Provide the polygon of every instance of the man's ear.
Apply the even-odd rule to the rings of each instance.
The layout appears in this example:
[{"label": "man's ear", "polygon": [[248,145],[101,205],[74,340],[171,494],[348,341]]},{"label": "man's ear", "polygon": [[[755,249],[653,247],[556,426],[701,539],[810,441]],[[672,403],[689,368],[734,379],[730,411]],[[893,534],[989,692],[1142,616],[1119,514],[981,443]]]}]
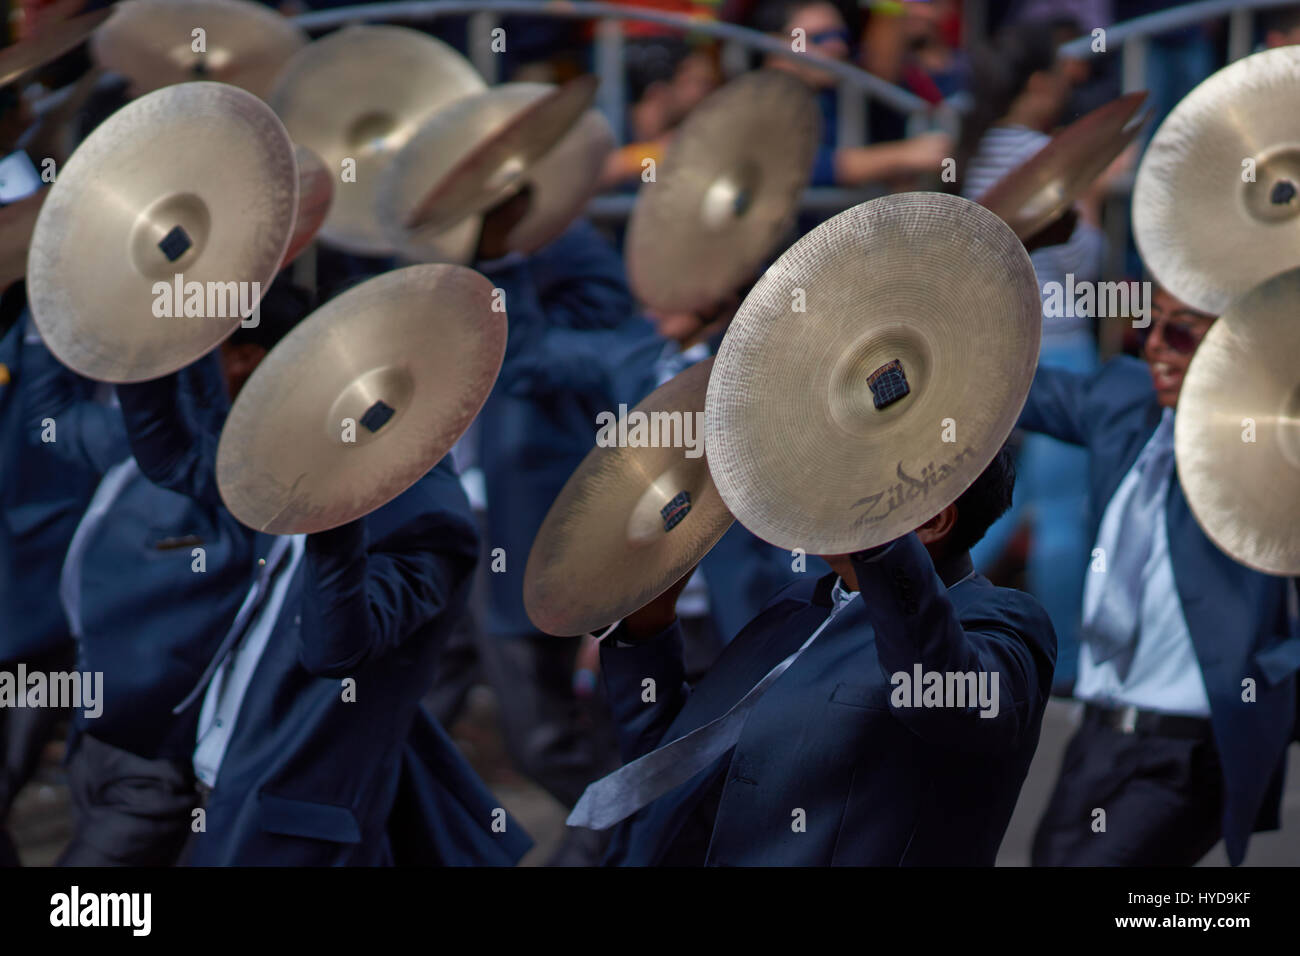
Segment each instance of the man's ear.
[{"label": "man's ear", "polygon": [[917,528],[916,533],[922,544],[927,546],[940,541],[954,529],[958,515],[956,503],[952,503],[947,506],[935,516]]}]

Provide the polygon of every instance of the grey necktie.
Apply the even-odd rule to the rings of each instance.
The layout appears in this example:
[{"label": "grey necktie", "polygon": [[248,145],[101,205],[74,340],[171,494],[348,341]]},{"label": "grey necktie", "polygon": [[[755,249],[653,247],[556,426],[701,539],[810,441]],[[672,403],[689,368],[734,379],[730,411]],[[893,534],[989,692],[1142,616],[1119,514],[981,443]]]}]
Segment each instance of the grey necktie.
[{"label": "grey necktie", "polygon": [[735,745],[740,738],[745,720],[762,695],[826,629],[841,609],[857,596],[857,592],[846,595],[836,586],[831,614],[800,647],[777,664],[726,713],[691,732],[643,756],[588,786],[566,821],[567,825],[602,830],[609,828],[709,767]]},{"label": "grey necktie", "polygon": [[242,639],[268,597],[275,577],[281,569],[291,548],[293,536],[279,536],[272,544],[264,564],[259,566],[252,588],[238,612],[234,622],[222,641],[196,685],[173,710],[174,714],[182,713],[200,697],[229,653]]},{"label": "grey necktie", "polygon": [[1136,462],[1137,481],[1129,486],[1126,500],[1113,502],[1112,507],[1120,508],[1120,519],[1100,534],[1097,544],[1106,562],[1106,569],[1096,591],[1085,604],[1083,619],[1083,636],[1090,643],[1097,663],[1110,660],[1131,649],[1137,640],[1144,572],[1152,551],[1160,512],[1166,503],[1168,483],[1174,467],[1173,414],[1167,409],[1158,427]]}]

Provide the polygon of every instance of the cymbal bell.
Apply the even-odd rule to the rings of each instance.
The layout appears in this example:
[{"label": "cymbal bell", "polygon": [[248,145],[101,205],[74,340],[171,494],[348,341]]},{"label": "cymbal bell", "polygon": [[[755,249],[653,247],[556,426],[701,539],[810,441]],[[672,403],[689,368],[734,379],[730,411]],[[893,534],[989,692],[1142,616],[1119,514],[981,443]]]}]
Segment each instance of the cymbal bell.
[{"label": "cymbal bell", "polygon": [[809,181],[819,139],[820,117],[816,103],[806,84],[784,72],[762,69],[745,74],[710,94],[686,117],[657,171],[655,181],[641,185],[630,219],[624,245],[628,277],[637,298],[653,308],[665,311],[684,311],[711,306],[745,282],[760,268],[794,218],[801,193]]},{"label": "cymbal bell", "polygon": [[224,340],[252,310],[274,277],[288,244],[298,202],[297,173],[292,144],[273,111],[250,93],[223,83],[187,83],[166,87],[127,104],[102,123],[71,156],[53,184],[37,221],[28,259],[28,296],[34,319],[48,347],[67,366],[87,377],[107,382],[133,382],[159,377],[189,364]]},{"label": "cymbal bell", "polygon": [[287,266],[312,242],[327,216],[333,200],[334,192],[333,178],[320,157],[305,146],[295,145],[295,158],[298,177],[298,193],[299,199],[292,236],[281,267]]},{"label": "cymbal bell", "polygon": [[1034,271],[1024,247],[1005,223],[978,204],[948,194],[917,192],[891,195],[850,208],[817,227],[791,246],[754,286],[733,320],[719,350],[706,401],[706,444],[712,476],[727,507],[746,528],[773,545],[815,554],[846,554],[892,540],[924,523],[961,495],[996,455],[1016,423],[1036,367],[1041,333],[1041,302]]},{"label": "cymbal bell", "polygon": [[116,8],[110,7],[75,16],[47,27],[34,37],[14,44],[0,50],[0,86],[7,85],[27,73],[51,62],[78,46],[94,33],[114,12]]},{"label": "cymbal bell", "polygon": [[[449,228],[472,214],[484,212],[519,189],[530,165],[555,146],[580,119],[594,99],[598,81],[594,75],[582,75],[534,97],[520,109],[497,123],[488,102],[501,88],[465,100],[435,115],[426,126],[437,128],[431,135],[443,141],[443,149],[454,159],[436,180],[405,222],[406,229],[424,229],[434,233]],[[469,148],[461,152],[461,143]]]},{"label": "cymbal bell", "polygon": [[[229,83],[265,98],[286,60],[307,43],[307,36],[293,21],[262,5],[244,0],[125,0],[116,7],[118,15],[92,38],[91,52],[97,64],[131,79],[133,95],[141,95],[173,84],[201,80]],[[205,31],[200,38],[193,33],[199,29]],[[194,48],[202,41],[202,53]]]},{"label": "cymbal bell", "polygon": [[988,189],[977,201],[1006,221],[1022,241],[1031,237],[1061,215],[1141,132],[1144,120],[1130,121],[1147,96],[1146,91],[1127,94],[1088,113],[1058,133],[1039,151]]},{"label": "cymbal bell", "polygon": [[506,244],[510,250],[531,254],[558,236],[579,215],[597,188],[605,162],[615,145],[615,137],[609,123],[599,110],[589,109],[560,141],[529,168],[525,178],[531,188],[528,211],[507,235]]},{"label": "cymbal bell", "polygon": [[312,149],[335,175],[345,175],[320,234],[323,241],[358,255],[385,256],[396,251],[375,215],[376,194],[388,166],[432,114],[463,96],[483,91],[486,85],[468,61],[447,44],[414,30],[390,26],[350,26],[316,41],[299,51],[286,65],[269,99],[295,141]]},{"label": "cymbal bell", "polygon": [[218,447],[216,470],[220,494],[234,517],[255,530],[276,534],[312,533],[339,526],[371,512],[401,494],[438,463],[473,420],[489,394],[505,352],[506,316],[492,308],[493,284],[477,272],[459,265],[415,265],[385,273],[346,291],[312,313],[271,350],[240,391],[227,418]]},{"label": "cymbal bell", "polygon": [[1267,280],[1234,302],[1227,312],[1213,323],[1194,354],[1182,386],[1175,418],[1175,450],[1178,475],[1192,513],[1210,540],[1236,561],[1267,574],[1291,576],[1300,574],[1300,527],[1297,523],[1296,503],[1300,498],[1300,368],[1295,359],[1300,353],[1300,270],[1292,270]]},{"label": "cymbal bell", "polygon": [[0,208],[0,292],[26,275],[28,250],[40,211],[49,194],[49,189],[44,189],[32,195]]},{"label": "cymbal bell", "polygon": [[690,458],[685,429],[694,426],[702,412],[713,359],[689,367],[642,400],[625,418],[630,429],[643,414],[652,429],[650,441],[665,433],[655,430],[653,415],[676,415],[681,427],[676,433],[682,437],[679,447],[616,445],[594,447],[569,479],[551,507],[533,543],[524,577],[524,605],[531,620],[543,632],[564,637],[600,630],[641,607],[676,583],[717,543],[733,521],[713,483],[704,453]]},{"label": "cymbal bell", "polygon": [[1134,185],[1132,223],[1140,254],[1156,280],[1171,294],[1199,310],[1217,315],[1258,283],[1296,265],[1300,231],[1300,126],[1295,119],[1294,102],[1300,95],[1300,48],[1289,46],[1264,51],[1235,61],[1207,78],[1175,106],[1156,131],[1139,166]]}]

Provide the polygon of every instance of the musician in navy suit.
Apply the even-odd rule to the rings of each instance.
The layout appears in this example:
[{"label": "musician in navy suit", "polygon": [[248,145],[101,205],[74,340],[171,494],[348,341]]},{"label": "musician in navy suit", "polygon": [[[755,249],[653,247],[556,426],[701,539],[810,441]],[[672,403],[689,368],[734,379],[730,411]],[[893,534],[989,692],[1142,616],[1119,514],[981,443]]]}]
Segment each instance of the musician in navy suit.
[{"label": "musician in navy suit", "polygon": [[1173,458],[1173,415],[1187,367],[1214,318],[1156,288],[1143,361],[1117,357],[1092,376],[1043,367],[1038,372],[1019,425],[1086,448],[1089,454],[1091,563],[1085,579],[1082,642],[1075,696],[1086,703],[1083,724],[1068,747],[1054,794],[1038,828],[1032,857],[1036,865],[1191,865],[1223,837],[1232,864],[1241,863],[1252,831],[1277,828],[1286,750],[1296,724],[1300,634],[1294,619],[1294,581],[1253,572],[1224,554],[1204,534],[1188,509]]},{"label": "musician in navy suit", "polygon": [[[258,569],[236,619],[187,701],[177,706],[200,706],[193,768],[206,797],[202,822],[185,853],[192,865],[381,865],[397,863],[514,864],[532,842],[500,808],[446,735],[421,712],[418,700],[432,681],[439,647],[463,607],[477,552],[477,536],[465,497],[450,463],[444,460],[405,493],[364,518],[318,534],[257,538]],[[176,377],[118,388],[134,457],[150,480],[191,498],[211,514],[224,510],[214,480],[215,436],[194,429],[176,411]]]},{"label": "musician in navy suit", "polygon": [[[607,862],[620,865],[992,865],[1035,749],[1052,679],[1056,640],[1046,613],[1031,595],[993,586],[973,571],[968,549],[1009,505],[1015,476],[1012,456],[1005,448],[963,495],[925,524],[890,544],[853,555],[824,556],[834,573],[784,590],[729,644],[706,676],[692,687],[684,683],[681,631],[673,607],[682,583],[624,621],[602,646],[601,663],[625,761],[669,759],[674,773],[696,773],[670,789],[652,781],[599,792],[606,780],[595,783],[575,810],[573,823],[616,824]],[[698,730],[685,755],[657,749]]]},{"label": "musician in navy suit", "polygon": [[[35,351],[44,349],[28,315],[24,285],[20,282],[9,285],[0,301],[0,462],[0,540],[10,572],[0,576],[0,671],[15,673],[20,662],[31,672],[64,672],[74,665],[75,653],[67,621],[57,598],[59,572],[67,546],[95,486],[96,476],[86,469],[60,462],[51,443],[28,444],[23,396],[29,386],[28,366]],[[52,707],[0,708],[0,865],[18,865],[18,857],[3,824],[13,800],[38,767],[41,751],[66,711]]]},{"label": "musician in navy suit", "polygon": [[[49,447],[66,465],[92,470],[101,479],[66,553],[58,591],[78,645],[78,671],[104,675],[98,714],[75,710],[66,767],[78,824],[60,859],[61,865],[167,865],[175,862],[187,839],[196,798],[190,761],[198,713],[172,714],[172,709],[197,681],[235,615],[252,571],[252,534],[224,510],[209,514],[188,497],[150,483],[133,460],[120,410],[93,398],[97,385],[63,367],[43,346],[36,346],[29,359],[30,386],[26,391],[29,443],[36,445],[42,419],[55,420],[60,431]],[[228,407],[219,359],[213,353],[180,372],[180,411],[195,428],[216,434]]]}]

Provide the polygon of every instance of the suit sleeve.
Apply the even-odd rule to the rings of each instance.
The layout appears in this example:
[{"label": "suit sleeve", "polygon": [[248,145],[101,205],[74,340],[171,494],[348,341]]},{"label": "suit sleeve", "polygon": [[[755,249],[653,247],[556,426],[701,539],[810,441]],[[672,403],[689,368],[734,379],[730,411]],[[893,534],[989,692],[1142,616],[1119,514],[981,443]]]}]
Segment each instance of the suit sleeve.
[{"label": "suit sleeve", "polygon": [[1088,445],[1090,438],[1090,425],[1087,404],[1087,399],[1092,380],[1091,375],[1046,367],[1040,365],[1034,377],[1027,400],[1018,422],[1018,427],[1034,432],[1046,434],[1061,441],[1078,445]]},{"label": "suit sleeve", "polygon": [[464,515],[452,510],[432,510],[374,543],[368,542],[365,521],[357,520],[329,531],[308,535],[304,557],[305,593],[313,595],[302,604],[299,657],[304,668],[317,676],[345,677],[357,667],[397,650],[404,640],[441,616],[455,617],[464,606],[469,579],[477,559],[477,535],[466,506]]},{"label": "suit sleeve", "polygon": [[580,220],[552,243],[544,247],[533,256],[532,263],[539,297],[544,306],[548,323],[556,327],[577,330],[614,329],[636,314],[636,306],[626,281],[622,260],[618,253],[590,223]]},{"label": "suit sleeve", "polygon": [[131,451],[143,474],[153,483],[189,497],[214,514],[224,508],[217,486],[215,469],[218,435],[197,426],[184,414],[180,399],[178,374],[171,374],[162,378],[142,383],[116,386]]},{"label": "suit sleeve", "polygon": [[[586,292],[571,292],[566,282],[552,282],[545,292],[537,274],[541,271],[536,263],[520,260],[500,265],[484,265],[484,274],[504,291],[508,325],[507,344],[498,386],[514,397],[543,397],[560,391],[610,394],[614,388],[613,376],[616,366],[631,345],[637,344],[653,334],[652,328],[640,318],[616,328],[594,321],[576,321],[573,311],[591,312],[591,305],[578,309],[573,300]],[[620,312],[620,321],[633,314]]]},{"label": "suit sleeve", "polygon": [[[615,724],[622,760],[629,762],[651,751],[660,744],[666,731],[680,711],[689,693],[685,678],[683,634],[679,622],[675,620],[669,628],[649,640],[630,646],[615,645],[623,631],[622,625],[603,642],[601,649],[601,671],[608,703]],[[652,686],[655,700],[644,700]]]},{"label": "suit sleeve", "polygon": [[1055,638],[1045,611],[1018,613],[1010,607],[980,619],[960,620],[922,542],[911,532],[873,561],[853,559],[864,605],[873,626],[880,663],[887,681],[900,689],[891,676],[903,673],[911,679],[918,662],[924,673],[987,675],[989,707],[983,707],[978,699],[964,707],[896,706],[891,693],[891,713],[922,739],[945,746],[987,752],[1012,751],[1038,730],[1034,716],[1045,706],[1055,659]]},{"label": "suit sleeve", "polygon": [[[124,423],[120,411],[93,399],[94,383],[70,371],[58,362],[43,343],[24,343],[23,369],[24,381],[24,411],[28,443],[47,449],[65,464],[88,469],[101,475],[131,454]],[[48,443],[42,441],[45,419],[54,420],[56,441]]]}]

